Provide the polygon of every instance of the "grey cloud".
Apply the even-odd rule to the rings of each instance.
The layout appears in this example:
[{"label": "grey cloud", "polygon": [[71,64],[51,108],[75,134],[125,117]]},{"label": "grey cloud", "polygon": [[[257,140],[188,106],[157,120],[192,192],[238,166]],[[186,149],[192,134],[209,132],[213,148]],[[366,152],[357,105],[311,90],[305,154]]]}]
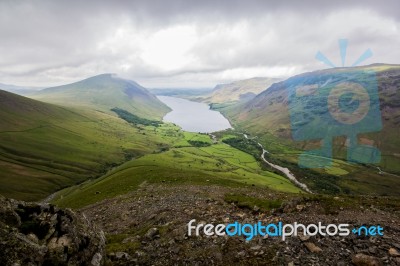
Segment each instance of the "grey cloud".
[{"label": "grey cloud", "polygon": [[[1,1],[0,6],[0,82],[36,86],[57,85],[104,72],[115,72],[125,77],[139,80],[148,87],[167,85],[200,87],[236,78],[223,76],[227,70],[284,67],[305,71],[325,67],[313,58],[318,49],[334,60],[338,59],[337,38],[349,38],[349,62],[368,48],[372,48],[375,57],[369,63],[377,62],[398,63],[400,59],[399,44],[400,2],[394,1],[377,2],[372,0],[362,1],[261,1],[187,1],[183,0],[169,1],[56,1],[44,0],[40,1]],[[189,60],[181,66],[167,68],[143,57],[143,52],[146,48],[146,41],[161,30],[175,27],[181,25],[192,26],[198,39],[196,44],[191,45],[187,53]],[[128,36],[118,35],[120,31],[126,31]],[[238,74],[237,79],[243,78]]]}]

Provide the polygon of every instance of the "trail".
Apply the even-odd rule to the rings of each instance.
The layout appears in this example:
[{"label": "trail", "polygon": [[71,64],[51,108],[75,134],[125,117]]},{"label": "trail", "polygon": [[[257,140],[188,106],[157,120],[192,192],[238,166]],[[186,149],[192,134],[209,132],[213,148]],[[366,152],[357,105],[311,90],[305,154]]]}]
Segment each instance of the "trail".
[{"label": "trail", "polygon": [[[278,165],[273,164],[265,159],[264,155],[267,153],[269,153],[262,145],[262,144],[258,142],[257,144],[262,148],[262,152],[261,156],[260,156],[262,160],[270,166],[276,169],[286,175],[286,177],[294,183],[299,187],[305,191],[309,193],[312,193],[306,185],[297,180],[295,176],[291,173],[289,169]],[[249,139],[247,134],[243,134],[246,139]]]}]

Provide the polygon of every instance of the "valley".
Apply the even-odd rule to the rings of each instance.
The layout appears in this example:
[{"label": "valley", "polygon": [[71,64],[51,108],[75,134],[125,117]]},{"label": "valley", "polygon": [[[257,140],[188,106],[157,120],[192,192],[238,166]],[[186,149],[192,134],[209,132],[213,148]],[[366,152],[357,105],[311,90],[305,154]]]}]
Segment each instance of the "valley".
[{"label": "valley", "polygon": [[0,198],[0,266],[311,266],[400,266],[400,49],[400,1],[259,1],[186,1],[180,0],[126,1],[22,1],[0,0]]},{"label": "valley", "polygon": [[[333,163],[331,167],[319,169],[306,169],[298,167],[297,158],[302,151],[319,145],[311,141],[300,144],[288,139],[290,126],[283,116],[285,98],[279,82],[257,95],[237,96],[232,100],[213,102],[203,95],[183,91],[168,91],[171,95],[197,101],[193,102],[181,99],[155,96],[136,83],[105,74],[68,85],[46,89],[25,97],[1,90],[0,161],[2,171],[0,175],[0,194],[14,199],[54,204],[61,208],[69,208],[88,217],[104,230],[106,239],[106,255],[108,265],[121,265],[132,263],[147,263],[156,259],[160,265],[173,263],[178,261],[222,264],[239,262],[244,255],[253,263],[266,262],[278,264],[282,262],[310,263],[314,261],[313,251],[307,251],[310,241],[297,238],[289,240],[286,254],[277,254],[284,246],[273,238],[256,240],[249,245],[242,238],[213,240],[207,238],[196,240],[188,237],[184,230],[188,219],[219,221],[243,220],[254,221],[291,221],[299,218],[305,223],[319,218],[331,223],[336,216],[353,225],[370,223],[376,213],[382,214],[381,224],[388,227],[388,233],[394,235],[398,233],[399,173],[384,161],[379,165],[354,164],[346,161],[339,140],[335,140]],[[366,244],[358,239],[341,242],[318,237],[312,241],[325,252],[318,260],[325,260],[337,251],[326,246],[340,245],[348,250],[354,241],[358,245],[375,246],[379,243]],[[395,116],[384,119],[384,123],[393,123],[393,127],[384,126],[383,136],[394,134],[393,129],[397,130]],[[392,244],[391,239],[381,241],[375,253],[384,256],[386,247]],[[338,260],[349,262],[354,249],[343,253]],[[381,147],[386,155],[386,147],[396,148],[396,138]],[[168,120],[168,115],[174,112],[179,104],[177,120]],[[201,107],[202,112],[191,113],[191,104]],[[229,89],[237,90],[236,85],[224,87],[224,93],[229,94]],[[236,245],[242,252],[227,249],[230,245]],[[394,108],[390,99],[382,104]],[[264,100],[273,102],[263,109]],[[215,122],[210,114],[220,116]],[[260,244],[267,244],[273,248],[263,248]],[[201,101],[211,105],[211,110]],[[214,95],[221,95],[214,89]],[[189,121],[190,127],[183,126]],[[190,252],[182,254],[187,248]]]}]

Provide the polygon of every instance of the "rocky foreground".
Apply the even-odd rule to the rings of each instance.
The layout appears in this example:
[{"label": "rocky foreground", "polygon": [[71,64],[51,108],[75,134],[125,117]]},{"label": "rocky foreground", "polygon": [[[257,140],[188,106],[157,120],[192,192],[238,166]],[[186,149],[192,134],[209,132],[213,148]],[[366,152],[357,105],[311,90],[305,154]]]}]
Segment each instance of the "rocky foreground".
[{"label": "rocky foreground", "polygon": [[103,232],[82,215],[79,215],[70,210],[62,210],[47,204],[43,204],[27,203],[19,201],[7,199],[0,196],[0,265],[24,266],[27,265],[91,265],[95,266],[103,264],[104,258],[105,237]]},{"label": "rocky foreground", "polygon": [[[167,184],[155,185],[143,184],[138,190],[129,194],[97,203],[80,210],[78,214],[68,210],[60,210],[52,206],[28,204],[10,200],[1,199],[0,216],[0,260],[2,265],[194,265],[400,265],[400,214],[399,203],[387,198],[353,198],[288,195],[254,188],[231,188],[211,186],[171,186]],[[281,221],[285,223],[348,223],[354,226],[369,225],[381,225],[384,229],[384,236],[368,237],[364,236],[330,237],[290,237],[283,241],[278,237],[257,237],[247,242],[244,237],[210,236],[187,236],[187,223],[195,218],[198,223],[230,223],[236,221],[243,223],[268,223]],[[233,194],[276,202],[282,202],[280,207],[269,209],[244,202],[227,200],[227,195]],[[105,250],[104,243],[103,230],[107,239]]]},{"label": "rocky foreground", "polygon": [[[104,201],[81,210],[105,231],[108,239],[106,264],[112,265],[275,265],[400,265],[400,208],[389,199],[364,198],[360,199],[329,198],[293,196],[260,190],[253,187],[238,189],[203,186],[185,186],[173,187],[166,185],[145,185],[133,193],[117,198]],[[261,220],[265,223],[282,221],[286,223],[299,222],[306,224],[320,222],[327,223],[348,223],[355,226],[379,224],[384,227],[385,233],[383,237],[350,236],[346,237],[291,237],[284,241],[277,237],[257,237],[248,242],[243,237],[187,236],[187,223],[194,218],[198,222],[219,224],[237,221],[244,223],[254,223]],[[255,206],[226,201],[226,196],[231,192],[269,200],[282,200],[282,207],[268,211]],[[353,207],[353,201],[359,203]]]}]

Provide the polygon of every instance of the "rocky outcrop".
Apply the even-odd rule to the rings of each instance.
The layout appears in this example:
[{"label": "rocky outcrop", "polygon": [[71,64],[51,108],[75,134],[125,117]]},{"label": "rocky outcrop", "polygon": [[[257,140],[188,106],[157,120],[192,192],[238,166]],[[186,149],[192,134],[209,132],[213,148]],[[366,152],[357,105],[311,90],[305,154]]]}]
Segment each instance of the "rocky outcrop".
[{"label": "rocky outcrop", "polygon": [[105,240],[104,233],[91,224],[85,216],[76,213],[69,209],[64,210],[48,204],[44,204],[28,203],[5,198],[0,196],[0,265],[102,265],[104,260],[104,254]]}]

